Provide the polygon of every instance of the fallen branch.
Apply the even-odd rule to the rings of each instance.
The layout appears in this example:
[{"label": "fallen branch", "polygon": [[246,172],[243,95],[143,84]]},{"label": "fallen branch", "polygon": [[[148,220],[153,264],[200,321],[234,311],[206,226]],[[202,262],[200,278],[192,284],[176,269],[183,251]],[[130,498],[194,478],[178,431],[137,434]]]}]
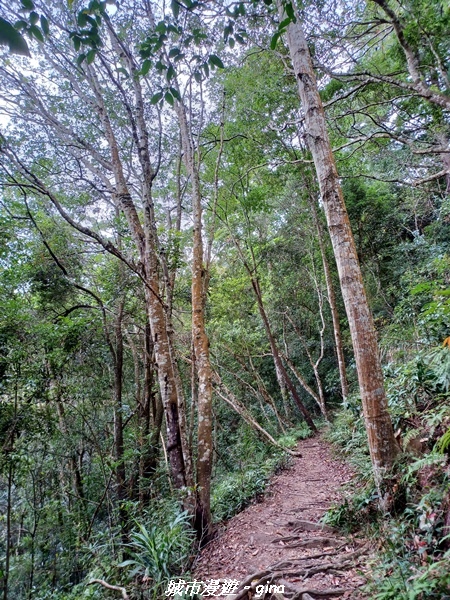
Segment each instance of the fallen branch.
[{"label": "fallen branch", "polygon": [[221,380],[218,374],[214,372],[216,386],[215,391],[219,397],[221,397],[228,404],[254,429],[258,431],[274,446],[295,457],[301,457],[301,454],[290,449],[282,446],[256,421],[247,409],[234,395]]},{"label": "fallen branch", "polygon": [[103,580],[98,579],[94,579],[90,581],[89,581],[88,585],[97,584],[99,584],[106,588],[111,590],[120,591],[122,595],[123,600],[130,600],[125,588],[123,587],[112,585]]}]

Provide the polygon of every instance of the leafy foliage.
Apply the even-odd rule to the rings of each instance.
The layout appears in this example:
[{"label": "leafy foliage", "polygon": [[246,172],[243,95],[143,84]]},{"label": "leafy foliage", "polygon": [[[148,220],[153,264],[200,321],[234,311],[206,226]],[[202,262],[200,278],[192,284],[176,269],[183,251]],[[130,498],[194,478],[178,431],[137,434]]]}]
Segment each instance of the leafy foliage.
[{"label": "leafy foliage", "polygon": [[190,525],[189,514],[181,513],[177,515],[150,527],[140,524],[131,534],[131,541],[129,545],[131,558],[124,561],[118,566],[123,567],[133,567],[129,575],[131,578],[137,575],[143,577],[145,581],[151,580],[151,592],[153,597],[157,597],[163,592],[164,586],[172,577],[182,574],[186,569],[189,563],[193,549],[194,533]]}]

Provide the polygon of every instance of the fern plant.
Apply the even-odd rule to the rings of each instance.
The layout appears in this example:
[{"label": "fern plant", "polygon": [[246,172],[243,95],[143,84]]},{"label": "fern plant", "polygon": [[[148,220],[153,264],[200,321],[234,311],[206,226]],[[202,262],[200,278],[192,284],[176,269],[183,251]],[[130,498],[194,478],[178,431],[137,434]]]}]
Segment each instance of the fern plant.
[{"label": "fern plant", "polygon": [[437,442],[436,445],[436,449],[439,453],[444,454],[449,448],[450,450],[450,429],[448,429]]}]

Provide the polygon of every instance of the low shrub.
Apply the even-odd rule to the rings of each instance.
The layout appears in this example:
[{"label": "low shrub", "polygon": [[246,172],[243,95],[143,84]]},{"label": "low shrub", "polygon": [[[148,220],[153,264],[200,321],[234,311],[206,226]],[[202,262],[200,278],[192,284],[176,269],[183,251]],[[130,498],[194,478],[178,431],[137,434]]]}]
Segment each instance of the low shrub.
[{"label": "low shrub", "polygon": [[189,516],[185,513],[181,513],[164,523],[159,523],[147,527],[143,524],[137,524],[136,530],[131,533],[131,540],[128,550],[131,558],[122,562],[119,566],[124,567],[132,567],[129,577],[141,576],[143,582],[151,582],[151,589],[153,597],[157,597],[163,590],[164,585],[173,577],[184,572],[187,568],[194,541],[194,533],[191,527]]}]

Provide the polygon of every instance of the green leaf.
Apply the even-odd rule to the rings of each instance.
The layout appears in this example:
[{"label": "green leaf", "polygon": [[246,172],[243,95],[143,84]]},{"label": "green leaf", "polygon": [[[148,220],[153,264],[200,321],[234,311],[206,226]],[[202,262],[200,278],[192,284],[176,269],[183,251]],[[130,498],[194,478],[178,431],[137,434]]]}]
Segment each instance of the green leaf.
[{"label": "green leaf", "polygon": [[79,11],[77,18],[77,22],[78,26],[82,28],[86,26],[88,21],[87,20],[87,16],[82,10],[80,13]]},{"label": "green leaf", "polygon": [[166,23],[164,21],[160,21],[155,28],[155,32],[162,34],[165,34],[167,29]]},{"label": "green leaf", "polygon": [[81,65],[86,58],[86,54],[85,53],[81,53],[77,58],[77,62],[76,60],[78,66],[82,66]]},{"label": "green leaf", "polygon": [[194,79],[195,79],[197,83],[201,83],[202,79],[202,77],[201,73],[197,70],[196,70],[193,75],[194,75]]},{"label": "green leaf", "polygon": [[166,75],[166,78],[168,82],[175,77],[175,70],[173,66],[171,65],[169,65]]},{"label": "green leaf", "polygon": [[271,50],[275,50],[278,40],[280,36],[280,32],[276,32],[271,38],[270,47]]},{"label": "green leaf", "polygon": [[206,78],[207,77],[209,77],[209,68],[207,63],[204,63],[202,66],[203,69],[205,73]]},{"label": "green leaf", "polygon": [[36,25],[38,23],[39,19],[39,15],[34,11],[32,12],[31,12],[29,16],[30,22],[32,25]]},{"label": "green leaf", "polygon": [[164,98],[167,103],[171,106],[173,107],[174,103],[174,99],[172,95],[168,90],[165,94]]},{"label": "green leaf", "polygon": [[180,54],[180,49],[176,47],[174,48],[172,48],[169,52],[169,58],[173,58],[178,55]]},{"label": "green leaf", "polygon": [[8,45],[11,53],[13,53],[26,56],[30,56],[28,45],[23,37],[9,22],[4,19],[0,17],[0,45]]},{"label": "green leaf", "polygon": [[19,20],[14,24],[14,28],[17,30],[26,30],[28,27],[28,22],[24,20]]},{"label": "green leaf", "polygon": [[233,33],[234,26],[232,22],[230,21],[228,25],[224,28],[223,35],[225,43],[227,41],[229,36]]},{"label": "green leaf", "polygon": [[122,568],[126,566],[135,565],[137,564],[136,560],[129,559],[122,562],[117,565],[120,568]]},{"label": "green leaf", "polygon": [[288,17],[282,21],[279,25],[278,30],[278,32],[282,32],[291,22],[291,18],[289,17]]},{"label": "green leaf", "polygon": [[147,59],[143,61],[142,66],[140,72],[142,76],[143,76],[147,75],[152,65],[152,61],[148,59]]},{"label": "green leaf", "polygon": [[32,9],[33,11],[35,7],[33,2],[31,1],[33,0],[21,0],[21,3],[24,8],[31,11]]},{"label": "green leaf", "polygon": [[44,42],[44,38],[42,33],[40,29],[36,25],[32,25],[28,30],[30,34],[31,35],[36,39],[41,42]]},{"label": "green leaf", "polygon": [[209,62],[210,64],[222,69],[224,68],[224,65],[221,59],[216,55],[212,54],[209,58]]},{"label": "green leaf", "polygon": [[181,96],[177,89],[172,87],[169,88],[171,95],[179,101],[181,101]]},{"label": "green leaf", "polygon": [[285,11],[290,20],[295,23],[296,21],[295,11],[293,6],[291,2],[287,2],[284,7],[285,9]]},{"label": "green leaf", "polygon": [[163,98],[163,92],[159,92],[155,94],[151,97],[150,104],[155,105]]},{"label": "green leaf", "polygon": [[90,49],[86,56],[86,60],[87,64],[91,64],[95,59],[97,53],[96,49]]},{"label": "green leaf", "polygon": [[172,0],[171,5],[172,12],[174,16],[175,19],[178,19],[180,9],[180,5],[178,1],[176,0]]},{"label": "green leaf", "polygon": [[44,34],[47,36],[49,35],[49,24],[47,18],[43,15],[41,15],[40,20],[41,27]]},{"label": "green leaf", "polygon": [[233,37],[229,37],[228,42],[229,46],[231,49],[234,48],[235,44],[235,39]]},{"label": "green leaf", "polygon": [[85,14],[86,21],[93,27],[91,28],[97,28],[97,23],[96,19],[87,14]]},{"label": "green leaf", "polygon": [[81,46],[81,38],[78,36],[73,36],[73,41],[75,50],[78,52]]}]

